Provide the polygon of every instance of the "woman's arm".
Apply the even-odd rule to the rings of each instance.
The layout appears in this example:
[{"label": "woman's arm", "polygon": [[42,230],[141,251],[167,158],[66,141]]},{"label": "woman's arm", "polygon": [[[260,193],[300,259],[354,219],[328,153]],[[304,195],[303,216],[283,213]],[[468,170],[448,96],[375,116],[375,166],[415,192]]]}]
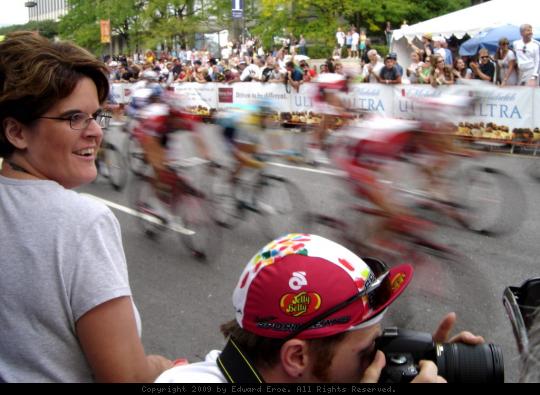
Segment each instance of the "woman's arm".
[{"label": "woman's arm", "polygon": [[137,330],[131,297],[125,296],[110,300],[95,307],[82,316],[76,323],[76,332],[84,353],[97,382],[153,382],[160,373],[174,365],[171,361],[161,356],[153,355],[146,355]]}]

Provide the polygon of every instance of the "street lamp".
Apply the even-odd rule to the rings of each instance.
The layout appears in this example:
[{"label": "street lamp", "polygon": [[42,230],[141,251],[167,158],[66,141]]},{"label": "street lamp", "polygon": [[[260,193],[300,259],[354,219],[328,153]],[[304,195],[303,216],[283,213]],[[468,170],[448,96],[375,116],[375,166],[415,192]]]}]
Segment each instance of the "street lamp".
[{"label": "street lamp", "polygon": [[32,8],[36,7],[37,6],[37,2],[35,1],[27,1],[23,4],[28,8],[28,12],[29,20],[30,22],[31,17],[30,13]]}]

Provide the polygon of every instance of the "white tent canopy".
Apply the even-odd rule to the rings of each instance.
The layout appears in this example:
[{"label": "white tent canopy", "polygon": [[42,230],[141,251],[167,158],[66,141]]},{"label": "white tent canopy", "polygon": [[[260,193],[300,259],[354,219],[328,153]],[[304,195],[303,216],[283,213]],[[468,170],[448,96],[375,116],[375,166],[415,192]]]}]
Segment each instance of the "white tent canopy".
[{"label": "white tent canopy", "polygon": [[409,26],[393,31],[392,50],[398,54],[398,59],[401,64],[409,64],[410,44],[414,40],[418,44],[423,34],[429,33],[433,36],[443,36],[447,39],[453,35],[460,39],[467,34],[472,37],[489,28],[509,24],[520,26],[525,23],[540,27],[540,1],[536,0],[493,0],[486,2]]}]

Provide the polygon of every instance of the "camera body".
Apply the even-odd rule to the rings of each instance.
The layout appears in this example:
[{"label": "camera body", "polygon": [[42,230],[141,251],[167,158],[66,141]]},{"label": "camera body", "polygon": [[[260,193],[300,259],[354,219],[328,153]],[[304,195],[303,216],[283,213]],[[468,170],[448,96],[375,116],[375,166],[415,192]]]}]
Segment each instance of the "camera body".
[{"label": "camera body", "polygon": [[381,374],[379,383],[403,383],[410,382],[419,372],[419,360],[431,360],[437,365],[438,373],[449,382],[462,383],[489,383],[504,382],[504,366],[502,352],[498,346],[491,344],[469,345],[458,343],[434,343],[431,334],[393,327],[384,328],[383,334],[376,341],[376,347],[384,353],[386,358],[386,365]]}]

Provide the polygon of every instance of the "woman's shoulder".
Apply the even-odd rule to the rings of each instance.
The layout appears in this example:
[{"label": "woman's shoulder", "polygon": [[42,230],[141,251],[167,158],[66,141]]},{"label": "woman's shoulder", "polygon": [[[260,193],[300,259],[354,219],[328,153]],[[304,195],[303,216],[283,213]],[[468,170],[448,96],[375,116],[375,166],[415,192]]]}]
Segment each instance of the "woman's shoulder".
[{"label": "woman's shoulder", "polygon": [[59,188],[49,196],[48,203],[48,207],[57,215],[63,217],[69,221],[87,223],[92,222],[101,217],[112,215],[111,210],[102,202],[90,195],[67,189]]}]

